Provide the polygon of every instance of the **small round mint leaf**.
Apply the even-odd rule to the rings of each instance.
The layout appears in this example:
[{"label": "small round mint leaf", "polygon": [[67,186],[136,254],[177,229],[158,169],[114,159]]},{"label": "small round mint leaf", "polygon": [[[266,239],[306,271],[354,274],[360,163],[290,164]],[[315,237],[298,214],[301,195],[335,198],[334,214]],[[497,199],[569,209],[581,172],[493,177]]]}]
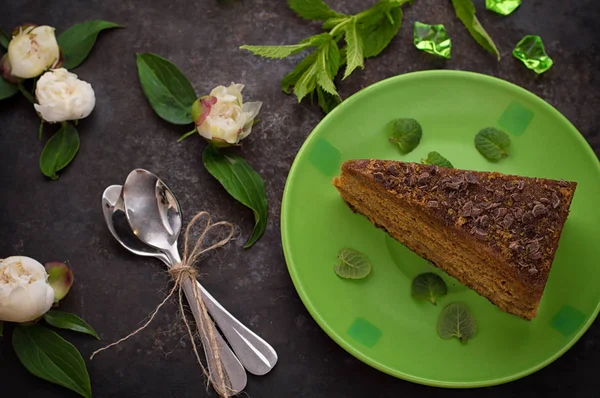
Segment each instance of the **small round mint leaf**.
[{"label": "small round mint leaf", "polygon": [[437,305],[437,300],[447,294],[447,286],[441,277],[433,273],[423,273],[413,279],[411,289],[411,293],[414,298],[421,300],[429,300],[433,305]]},{"label": "small round mint leaf", "polygon": [[441,312],[438,320],[437,331],[439,336],[443,339],[449,339],[453,337],[456,337],[464,344],[476,334],[477,330],[477,325],[475,319],[467,306],[461,303],[456,302],[450,304]]},{"label": "small round mint leaf", "polygon": [[390,137],[389,141],[398,145],[402,153],[406,154],[412,151],[419,145],[422,135],[422,127],[415,119],[407,118],[402,118],[394,120]]},{"label": "small round mint leaf", "polygon": [[504,132],[492,127],[488,127],[479,131],[475,137],[474,142],[477,149],[481,154],[489,160],[496,161],[508,155],[511,142],[509,136]]},{"label": "small round mint leaf", "polygon": [[369,275],[371,271],[371,263],[365,255],[353,249],[344,248],[340,251],[337,257],[338,261],[334,268],[334,270],[338,276],[348,279],[362,279]]}]

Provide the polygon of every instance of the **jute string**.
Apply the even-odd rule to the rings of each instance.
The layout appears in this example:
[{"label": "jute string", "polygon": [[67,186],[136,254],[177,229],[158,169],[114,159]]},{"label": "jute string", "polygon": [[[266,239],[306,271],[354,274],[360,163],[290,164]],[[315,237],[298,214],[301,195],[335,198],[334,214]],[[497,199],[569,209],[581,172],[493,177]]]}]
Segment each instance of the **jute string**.
[{"label": "jute string", "polygon": [[[90,360],[98,353],[120,344],[147,328],[159,311],[176,292],[178,293],[179,309],[191,342],[194,354],[208,380],[220,397],[228,397],[237,393],[232,390],[230,381],[224,367],[220,354],[215,328],[210,317],[196,281],[197,271],[195,264],[203,254],[223,246],[229,242],[233,237],[235,229],[234,225],[228,222],[223,221],[212,224],[209,212],[202,211],[195,215],[186,228],[184,236],[184,249],[182,261],[171,268],[168,272],[174,281],[174,285],[170,292],[151,314],[149,318],[142,326],[121,339],[95,351],[91,356]],[[196,323],[203,343],[206,356],[207,367],[203,366],[191,327],[184,310],[183,284],[190,280],[193,290],[193,303],[189,302],[190,306],[195,305],[199,307],[200,318]],[[230,230],[226,237],[204,248],[204,243],[212,229],[222,226]],[[206,218],[206,225],[190,252],[189,250],[190,233],[194,225],[202,218]]]}]

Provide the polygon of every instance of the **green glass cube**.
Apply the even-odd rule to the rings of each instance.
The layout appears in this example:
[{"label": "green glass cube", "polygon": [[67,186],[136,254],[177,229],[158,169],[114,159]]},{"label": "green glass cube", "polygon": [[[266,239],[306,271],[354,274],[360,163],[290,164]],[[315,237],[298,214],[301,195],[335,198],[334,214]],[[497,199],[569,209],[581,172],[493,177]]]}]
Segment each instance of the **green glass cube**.
[{"label": "green glass cube", "polygon": [[497,13],[505,16],[510,14],[521,5],[521,0],[486,0],[486,8]]},{"label": "green glass cube", "polygon": [[526,67],[538,74],[544,73],[552,67],[553,63],[552,59],[547,54],[540,36],[532,35],[527,35],[518,42],[512,54],[516,58],[522,61]]},{"label": "green glass cube", "polygon": [[436,55],[448,59],[450,58],[451,48],[451,41],[443,24],[430,25],[415,21],[414,26],[414,45],[419,49],[428,53]]}]

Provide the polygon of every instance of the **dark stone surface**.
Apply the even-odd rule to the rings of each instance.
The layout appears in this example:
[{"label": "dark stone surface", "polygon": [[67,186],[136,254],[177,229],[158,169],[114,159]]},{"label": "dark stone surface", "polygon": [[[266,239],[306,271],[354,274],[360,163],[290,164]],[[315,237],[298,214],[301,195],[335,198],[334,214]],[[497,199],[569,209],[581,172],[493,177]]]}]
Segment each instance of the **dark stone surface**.
[{"label": "dark stone surface", "polygon": [[[430,388],[395,379],[368,367],[341,349],[317,326],[301,303],[288,275],[281,247],[278,218],[286,175],[298,149],[322,116],[316,105],[300,103],[280,91],[280,78],[293,67],[298,57],[277,61],[259,59],[237,49],[240,44],[291,44],[320,31],[318,24],[297,19],[282,0],[241,0],[225,4],[212,0],[99,0],[82,2],[25,0],[0,3],[0,26],[6,29],[25,21],[54,25],[59,33],[72,24],[91,19],[106,19],[126,25],[126,29],[102,33],[91,56],[75,73],[93,84],[98,102],[92,115],[80,123],[82,146],[77,158],[56,182],[45,181],[38,168],[38,157],[43,145],[37,138],[38,122],[31,106],[20,96],[0,103],[1,214],[0,257],[21,253],[43,261],[68,260],[76,273],[76,285],[63,304],[63,309],[82,315],[103,336],[103,343],[72,333],[64,333],[87,357],[96,349],[136,328],[164,296],[169,278],[158,262],[134,257],[117,245],[104,225],[100,209],[100,195],[107,185],[121,183],[132,168],[143,167],[157,172],[174,189],[188,215],[205,208],[217,219],[228,219],[240,225],[243,236],[205,262],[205,285],[230,311],[274,345],[281,359],[271,375],[250,378],[246,392],[251,397],[464,397],[547,396],[592,397],[599,391],[600,325],[598,321],[568,353],[545,369],[516,382],[481,390],[460,391]],[[495,39],[504,57],[500,63],[478,47],[454,16],[448,0],[419,0],[406,10],[402,31],[383,54],[366,62],[366,68],[338,85],[344,98],[381,79],[411,71],[442,68],[476,71],[509,80],[541,96],[568,117],[600,155],[600,138],[598,118],[600,83],[596,75],[600,62],[597,28],[600,6],[597,1],[527,0],[514,15],[504,18],[485,11],[481,0],[477,2],[481,22]],[[205,143],[192,138],[179,145],[175,139],[187,129],[170,125],[155,116],[144,97],[137,79],[134,52],[154,51],[175,63],[192,81],[198,93],[206,93],[215,86],[233,81],[246,83],[246,100],[263,100],[262,121],[244,145],[243,154],[266,179],[270,209],[269,226],[263,238],[250,251],[240,248],[253,224],[252,213],[229,197],[203,168],[200,155]],[[95,397],[191,397],[216,396],[205,389],[204,379],[192,355],[183,329],[178,326],[174,305],[168,305],[145,332],[120,347],[103,353],[88,363]],[[7,338],[0,339],[0,396],[9,396],[7,385],[19,386],[20,396],[67,397],[76,395],[30,376],[18,361]],[[412,22],[444,23],[453,41],[452,59],[444,63],[418,51],[412,46]],[[555,64],[544,76],[535,76],[509,54],[522,35],[540,33]],[[356,12],[374,1],[327,1],[341,11]]]}]

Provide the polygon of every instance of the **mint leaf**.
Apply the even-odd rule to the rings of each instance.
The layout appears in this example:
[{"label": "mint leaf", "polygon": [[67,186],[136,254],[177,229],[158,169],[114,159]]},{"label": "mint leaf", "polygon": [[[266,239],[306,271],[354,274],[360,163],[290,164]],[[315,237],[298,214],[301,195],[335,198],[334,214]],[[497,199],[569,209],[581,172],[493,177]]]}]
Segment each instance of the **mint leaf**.
[{"label": "mint leaf", "polygon": [[428,155],[426,159],[422,159],[422,163],[432,165],[436,165],[441,167],[452,168],[454,168],[453,167],[452,163],[436,151],[431,151]]},{"label": "mint leaf", "polygon": [[334,11],[326,4],[321,0],[288,0],[289,7],[297,13],[300,17],[311,20],[320,20],[324,21],[330,18],[343,17],[344,15]]},{"label": "mint leaf", "polygon": [[262,46],[244,45],[238,48],[250,51],[255,55],[256,55],[268,58],[277,59],[281,59],[300,52],[305,49],[310,47],[313,45],[308,42],[294,45],[270,46]]},{"label": "mint leaf", "polygon": [[326,114],[332,111],[336,106],[340,104],[341,101],[339,96],[335,96],[328,93],[324,91],[320,86],[316,88],[317,93],[317,97],[318,103],[322,110]]},{"label": "mint leaf", "polygon": [[24,326],[16,324],[12,336],[13,347],[18,358],[30,373],[40,378],[67,388],[86,398],[92,398],[92,392],[90,380],[84,360],[78,350],[71,344],[52,331],[37,325]]},{"label": "mint leaf", "polygon": [[361,279],[366,277],[371,271],[371,263],[365,255],[353,249],[345,248],[340,251],[337,256],[338,262],[334,267],[334,270],[338,276],[348,279]]},{"label": "mint leaf", "polygon": [[401,151],[406,154],[415,149],[418,145],[422,136],[422,129],[419,123],[415,119],[407,118],[403,118],[401,119],[397,119],[393,122],[391,135],[389,141],[398,145]]},{"label": "mint leaf", "polygon": [[306,71],[310,67],[315,63],[317,56],[317,52],[313,52],[302,60],[294,69],[293,71],[285,75],[281,83],[282,90],[289,95],[291,92],[289,87],[295,86],[298,81]]},{"label": "mint leaf", "polygon": [[496,55],[499,61],[501,57],[499,51],[491,38],[475,16],[475,6],[471,0],[452,0],[452,2],[456,15],[479,45],[487,51]]},{"label": "mint leaf", "polygon": [[[303,72],[297,79],[294,85],[294,92],[299,102],[307,95],[315,90],[318,86],[331,95],[338,96],[333,80],[339,69],[340,63],[340,52],[336,44],[331,35],[325,34],[328,39],[314,52],[314,56],[310,57],[311,63],[302,64]],[[296,76],[286,76],[284,79],[286,85]]]},{"label": "mint leaf", "polygon": [[475,137],[474,142],[477,149],[481,154],[489,160],[496,161],[508,155],[508,151],[511,143],[510,138],[506,133],[492,127],[491,127],[480,130]]},{"label": "mint leaf", "polygon": [[60,130],[53,135],[47,142],[41,154],[39,162],[42,173],[46,176],[54,180],[58,179],[57,172],[66,167],[73,159],[77,153],[80,145],[80,139],[77,130],[74,125],[68,122],[63,122]]},{"label": "mint leaf", "polygon": [[194,90],[190,82],[176,66],[169,61],[153,53],[137,53],[136,58],[138,70],[138,74],[142,88],[151,106],[160,118],[174,124],[188,124],[193,122],[191,111],[192,105],[197,98]]},{"label": "mint leaf", "polygon": [[353,18],[345,27],[345,40],[347,45],[346,56],[347,67],[343,79],[345,79],[358,67],[364,69],[363,43],[356,24],[356,19]]},{"label": "mint leaf", "polygon": [[456,336],[463,344],[465,343],[477,333],[477,325],[475,319],[467,306],[461,303],[456,302],[448,305],[439,315],[437,329],[438,334],[441,338],[446,340]]},{"label": "mint leaf", "polygon": [[99,340],[100,338],[94,329],[81,318],[73,314],[57,310],[50,310],[43,316],[45,321],[52,326],[57,328],[70,330],[91,335],[92,336]]},{"label": "mint leaf", "polygon": [[391,41],[397,34],[401,26],[403,13],[400,7],[401,4],[394,2],[383,0],[374,5],[372,8],[357,15],[357,28],[362,39],[363,45],[363,54],[365,58],[369,58],[377,56],[388,46]]},{"label": "mint leaf", "polygon": [[316,76],[318,85],[326,92],[334,96],[339,96],[333,81],[333,79],[337,73],[340,65],[340,53],[336,43],[333,39],[328,42],[319,49],[317,60],[317,74]]},{"label": "mint leaf", "polygon": [[64,54],[65,60],[62,67],[68,69],[73,69],[80,65],[87,57],[91,51],[96,41],[98,34],[104,30],[114,28],[122,28],[122,26],[112,22],[100,20],[92,20],[83,23],[74,25],[61,34],[57,40],[60,47]]},{"label": "mint leaf", "polygon": [[205,167],[212,176],[216,178],[230,195],[245,206],[251,209],[254,213],[255,223],[252,234],[243,247],[248,248],[254,244],[263,234],[267,228],[268,205],[264,181],[260,175],[240,156],[232,154],[226,155],[212,145],[208,145],[203,152],[202,159]]},{"label": "mint leaf", "polygon": [[433,305],[437,305],[437,300],[447,294],[447,286],[443,280],[439,275],[432,273],[423,273],[413,279],[411,289],[411,293],[414,298],[422,300],[429,300]]},{"label": "mint leaf", "polygon": [[11,97],[15,95],[15,94],[19,92],[19,89],[17,85],[9,83],[0,76],[0,100],[6,99]]}]

